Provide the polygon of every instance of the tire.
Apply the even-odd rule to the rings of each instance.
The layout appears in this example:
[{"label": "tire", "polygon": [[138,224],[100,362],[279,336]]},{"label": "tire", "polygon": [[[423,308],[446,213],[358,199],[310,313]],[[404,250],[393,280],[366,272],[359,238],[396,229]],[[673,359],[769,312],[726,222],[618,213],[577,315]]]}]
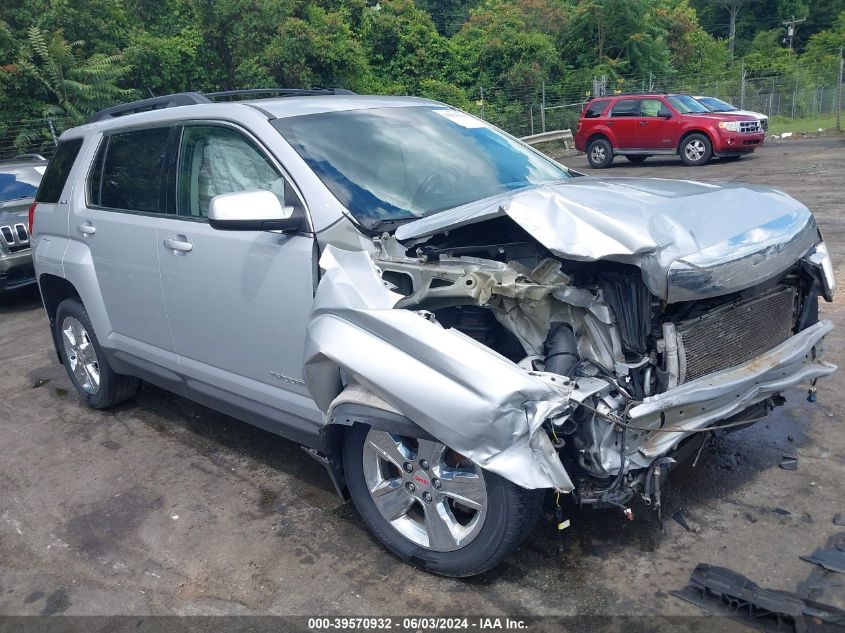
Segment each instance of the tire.
[{"label": "tire", "polygon": [[58,305],[55,322],[56,339],[59,343],[60,354],[71,381],[84,402],[95,409],[108,409],[133,397],[139,389],[139,379],[115,373],[111,368],[103,352],[83,304],[78,299],[66,299]]},{"label": "tire", "polygon": [[636,163],[635,164],[644,162],[650,155],[636,154],[634,155],[626,155],[626,159],[632,163]]},{"label": "tire", "polygon": [[712,157],[712,145],[709,139],[705,134],[695,133],[684,138],[679,149],[680,157],[683,163],[689,166],[700,166],[709,162]]},{"label": "tire", "polygon": [[[544,494],[544,490],[526,490],[505,479],[471,464],[440,443],[392,435],[359,423],[347,431],[344,442],[343,463],[350,496],[360,516],[380,543],[400,559],[424,570],[445,576],[462,577],[477,575],[494,567],[523,542],[538,519]],[[454,495],[459,489],[468,503],[476,504],[474,509],[456,504]],[[424,455],[432,462],[425,464]],[[403,467],[409,463],[410,473]],[[387,515],[398,517],[389,521]]]},{"label": "tire", "polygon": [[596,169],[600,169],[610,167],[614,158],[612,146],[608,140],[604,138],[599,138],[590,142],[587,148],[587,158],[590,166]]}]

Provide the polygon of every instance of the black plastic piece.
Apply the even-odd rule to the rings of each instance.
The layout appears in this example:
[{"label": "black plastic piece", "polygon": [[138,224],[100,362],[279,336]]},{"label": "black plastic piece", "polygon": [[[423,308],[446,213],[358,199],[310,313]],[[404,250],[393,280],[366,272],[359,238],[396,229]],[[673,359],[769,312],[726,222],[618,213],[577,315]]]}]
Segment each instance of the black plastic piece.
[{"label": "black plastic piece", "polygon": [[835,514],[833,518],[833,524],[836,525],[841,526],[845,526],[845,512],[842,512]]},{"label": "black plastic piece", "polygon": [[254,97],[258,95],[270,95],[283,97],[306,96],[345,95],[354,95],[354,92],[341,88],[327,88],[305,89],[281,88],[256,88],[252,89],[245,89],[204,93],[202,94],[210,100],[238,97]]},{"label": "black plastic piece", "polygon": [[821,566],[830,571],[841,573],[845,573],[845,552],[835,549],[828,549],[818,548],[811,556],[800,556],[801,559]]},{"label": "black plastic piece", "polygon": [[781,458],[780,467],[781,469],[795,471],[798,467],[798,458],[794,456],[784,455]]},{"label": "black plastic piece", "polygon": [[201,93],[195,92],[184,92],[141,100],[115,106],[98,111],[85,120],[86,124],[136,113],[188,105],[211,103],[211,100]]},{"label": "black plastic piece", "polygon": [[288,97],[302,96],[341,95],[353,95],[353,92],[340,88],[296,89],[284,88],[260,88],[214,92],[210,93],[186,92],[145,99],[115,106],[101,110],[91,115],[84,123],[92,123],[130,114],[181,106],[212,103],[216,99],[243,97],[254,97],[261,95]]},{"label": "black plastic piece", "polygon": [[831,630],[832,626],[845,626],[845,611],[803,598],[796,593],[762,588],[746,577],[725,568],[700,563],[692,574],[688,585],[680,591],[672,591],[671,594],[706,610],[738,621],[763,631],[782,632],[816,631]]}]

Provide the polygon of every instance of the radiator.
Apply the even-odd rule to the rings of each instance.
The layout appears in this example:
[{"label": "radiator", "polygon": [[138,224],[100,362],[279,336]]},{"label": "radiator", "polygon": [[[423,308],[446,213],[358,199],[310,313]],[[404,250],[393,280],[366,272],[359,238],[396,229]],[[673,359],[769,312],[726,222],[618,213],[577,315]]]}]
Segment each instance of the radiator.
[{"label": "radiator", "polygon": [[718,308],[702,316],[676,324],[680,366],[680,382],[687,382],[714,372],[744,363],[769,351],[792,336],[795,319],[795,307],[796,291],[791,287],[781,287],[747,301]]}]

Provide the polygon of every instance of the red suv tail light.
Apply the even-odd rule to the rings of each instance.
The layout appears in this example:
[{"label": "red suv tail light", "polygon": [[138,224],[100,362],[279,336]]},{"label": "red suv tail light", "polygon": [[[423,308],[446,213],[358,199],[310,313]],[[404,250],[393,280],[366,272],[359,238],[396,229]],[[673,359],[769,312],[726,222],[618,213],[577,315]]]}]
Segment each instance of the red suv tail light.
[{"label": "red suv tail light", "polygon": [[33,202],[28,211],[28,229],[31,241],[33,235],[34,221],[34,215],[37,204],[37,202]]}]

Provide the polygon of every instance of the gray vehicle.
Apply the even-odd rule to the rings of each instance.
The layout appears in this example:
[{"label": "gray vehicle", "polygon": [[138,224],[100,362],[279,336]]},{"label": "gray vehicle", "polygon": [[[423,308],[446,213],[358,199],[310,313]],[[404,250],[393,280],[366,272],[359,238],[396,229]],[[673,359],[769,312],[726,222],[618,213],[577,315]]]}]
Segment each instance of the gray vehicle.
[{"label": "gray vehicle", "polygon": [[325,463],[338,491],[349,496],[374,535],[399,558],[436,573],[464,577],[492,568],[528,536],[548,490],[572,496],[578,504],[630,515],[632,499],[659,508],[662,483],[672,463],[699,447],[705,431],[749,425],[781,402],[784,390],[832,373],[836,367],[822,359],[822,341],[833,325],[818,319],[818,296],[832,301],[835,285],[831,263],[813,216],[801,203],[775,189],[746,185],[578,176],[483,120],[425,99],[359,96],[338,90],[281,91],[274,98],[219,102],[239,95],[180,94],[111,108],[63,135],[38,195],[34,232],[36,272],[58,355],[81,397],[94,408],[108,408],[134,395],[139,378],[296,441]]},{"label": "gray vehicle", "polygon": [[18,156],[12,159],[0,161],[0,293],[36,283],[30,247],[29,211],[33,204],[35,195],[47,165],[47,160],[39,155],[30,154]]}]

